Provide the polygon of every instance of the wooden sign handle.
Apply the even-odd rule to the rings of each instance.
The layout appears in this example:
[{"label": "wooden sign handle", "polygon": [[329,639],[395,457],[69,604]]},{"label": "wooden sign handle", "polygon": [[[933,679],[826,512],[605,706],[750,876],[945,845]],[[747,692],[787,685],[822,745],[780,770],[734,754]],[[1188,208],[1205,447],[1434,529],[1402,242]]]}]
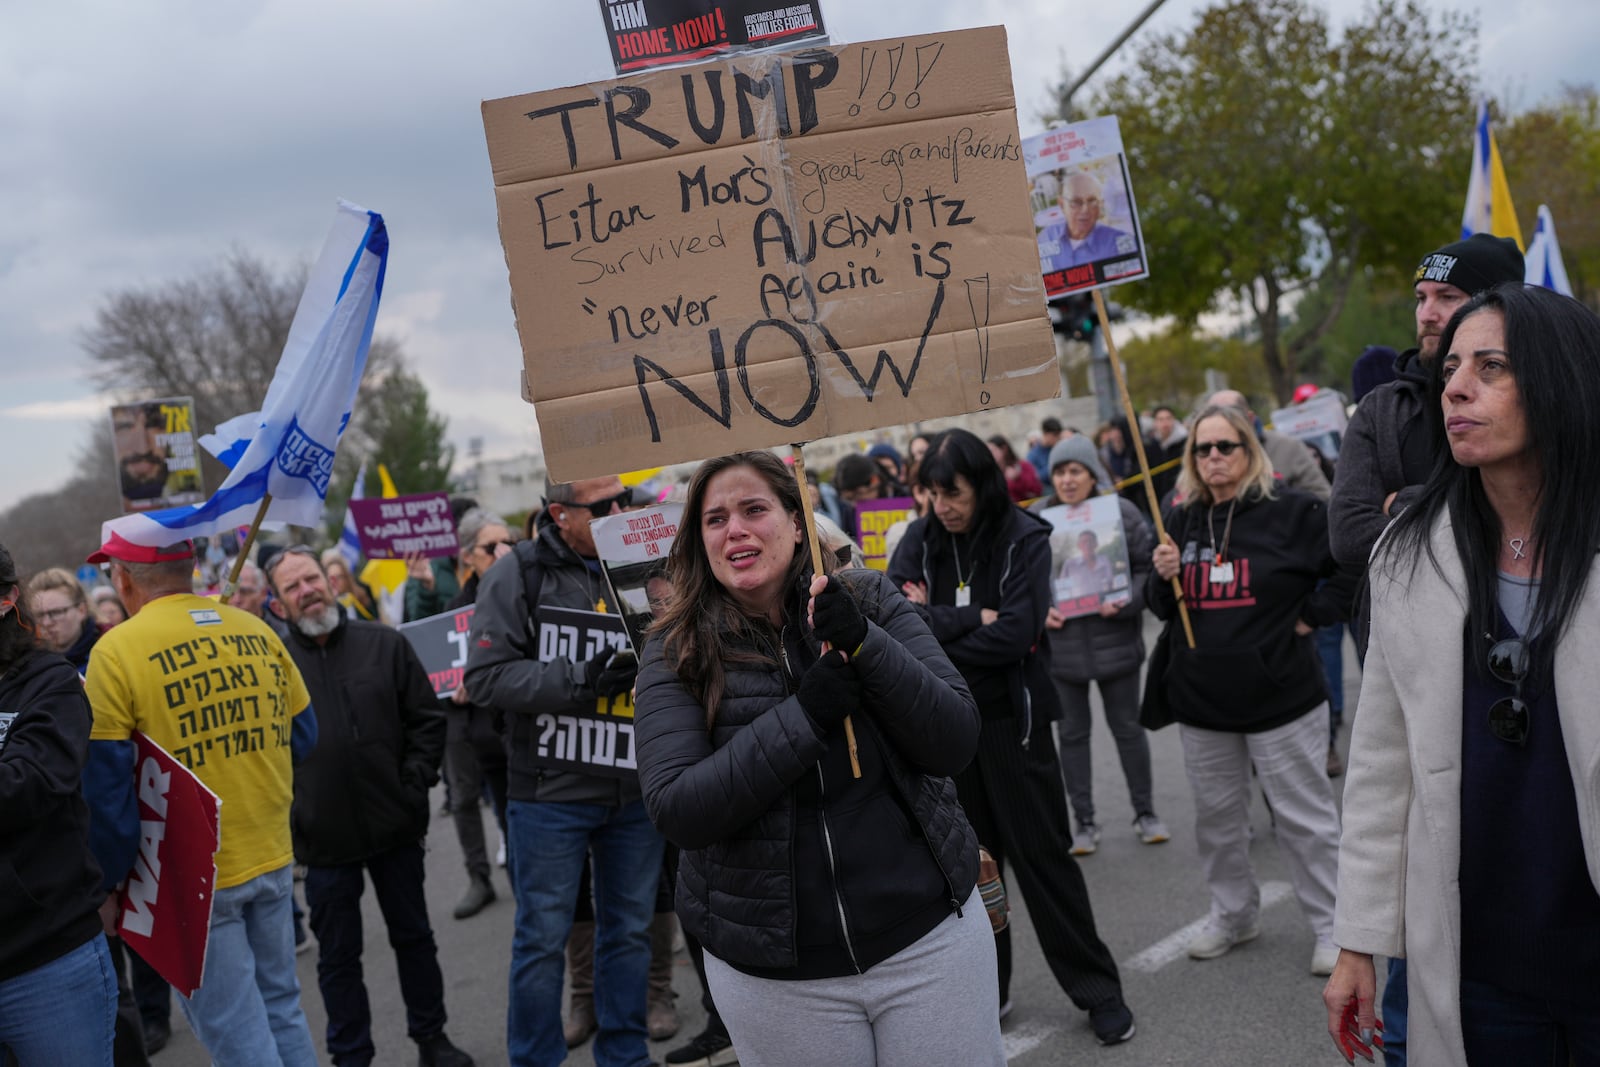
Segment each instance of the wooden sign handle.
[{"label": "wooden sign handle", "polygon": [[221,603],[228,604],[237,589],[238,581],[250,549],[255,541],[272,499],[271,493],[265,493],[249,529],[245,542],[240,546],[232,567],[225,581],[219,598]]},{"label": "wooden sign handle", "polygon": [[[1167,537],[1161,515],[1160,503],[1155,491],[1138,419],[1132,403],[1110,328],[1106,305],[1101,291],[1097,288],[1092,294],[1101,331],[1107,350],[1143,480],[1158,543],[1164,542]],[[1181,582],[1176,574],[1171,580],[1179,614],[1188,647],[1192,649],[1195,645],[1192,628],[1186,607]]]},{"label": "wooden sign handle", "polygon": [[[818,575],[824,574],[822,547],[816,524],[814,510],[810,499],[801,443],[794,443],[791,447],[794,471],[799,488],[805,529],[811,533],[809,537],[814,573]],[[847,715],[843,720],[853,778],[858,779],[862,777],[859,761],[857,743],[851,717]],[[823,645],[825,653],[829,647],[825,641]]]}]

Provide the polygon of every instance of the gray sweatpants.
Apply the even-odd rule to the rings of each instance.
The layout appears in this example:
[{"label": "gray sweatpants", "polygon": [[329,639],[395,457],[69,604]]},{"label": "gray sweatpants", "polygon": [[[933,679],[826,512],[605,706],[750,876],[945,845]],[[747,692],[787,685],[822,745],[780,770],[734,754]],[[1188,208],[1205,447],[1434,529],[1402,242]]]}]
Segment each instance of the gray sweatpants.
[{"label": "gray sweatpants", "polygon": [[828,979],[788,981],[754,977],[734,969],[707,951],[705,957],[707,983],[732,1039],[742,1067],[941,1067],[1004,1067],[1006,1060],[1000,1036],[994,938],[980,897],[975,889],[962,908],[918,941],[862,974]]}]

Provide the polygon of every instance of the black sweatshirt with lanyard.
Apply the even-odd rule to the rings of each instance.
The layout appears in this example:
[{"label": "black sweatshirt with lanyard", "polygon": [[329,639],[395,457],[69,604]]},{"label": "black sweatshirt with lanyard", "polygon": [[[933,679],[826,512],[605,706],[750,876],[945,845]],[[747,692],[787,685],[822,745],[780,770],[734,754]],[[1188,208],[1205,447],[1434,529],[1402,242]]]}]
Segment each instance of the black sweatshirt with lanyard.
[{"label": "black sweatshirt with lanyard", "polygon": [[[1188,650],[1179,633],[1165,676],[1166,697],[1179,723],[1225,732],[1259,732],[1287,724],[1327,700],[1326,681],[1312,635],[1295,635],[1297,620],[1318,628],[1347,618],[1354,578],[1337,568],[1329,550],[1325,504],[1309,494],[1281,487],[1275,498],[1236,499],[1213,507],[1195,501],[1172,509],[1165,518],[1167,530],[1180,549],[1181,580],[1197,647]],[[1146,587],[1147,601],[1159,619],[1173,620],[1177,610],[1171,583],[1152,571]]]},{"label": "black sweatshirt with lanyard", "polygon": [[[1022,717],[1024,738],[1030,734],[1033,715],[1052,720],[1060,717],[1059,702],[1048,673],[1048,646],[1042,639],[1046,616],[1051,605],[1049,523],[1012,505],[994,528],[978,537],[939,537],[932,527],[939,521],[931,516],[916,519],[908,528],[887,571],[897,588],[909,581],[926,585],[928,602],[923,612],[935,637],[967,681],[983,718]],[[982,623],[981,610],[994,609],[999,615],[990,625]]]}]

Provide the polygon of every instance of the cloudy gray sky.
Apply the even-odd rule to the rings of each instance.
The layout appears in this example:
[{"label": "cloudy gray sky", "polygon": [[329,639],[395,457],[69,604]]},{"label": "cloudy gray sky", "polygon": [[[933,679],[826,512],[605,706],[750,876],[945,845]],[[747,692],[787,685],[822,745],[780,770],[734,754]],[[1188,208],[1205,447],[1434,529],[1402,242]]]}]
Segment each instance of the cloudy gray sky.
[{"label": "cloudy gray sky", "polygon": [[[393,247],[379,329],[400,339],[459,444],[481,435],[492,458],[537,447],[532,409],[518,398],[520,352],[512,318],[479,110],[480,100],[606,78],[611,72],[596,0],[428,0],[170,0],[147,6],[96,0],[0,0],[0,339],[0,448],[7,457],[0,506],[63,480],[115,383],[89,381],[78,339],[106,292],[193,275],[238,246],[280,264],[315,256],[340,195],[385,214]],[[1143,0],[1064,3],[1057,0],[824,0],[824,16],[839,43],[999,23],[1007,25],[1023,134],[1036,133],[1046,85],[1063,62],[1086,64],[1144,5]],[[1486,87],[1522,108],[1593,74],[1590,60],[1600,39],[1600,5],[1522,0],[1480,31]],[[1190,26],[1199,0],[1170,0],[1142,32]],[[1359,10],[1358,0],[1330,0],[1336,24]]]}]

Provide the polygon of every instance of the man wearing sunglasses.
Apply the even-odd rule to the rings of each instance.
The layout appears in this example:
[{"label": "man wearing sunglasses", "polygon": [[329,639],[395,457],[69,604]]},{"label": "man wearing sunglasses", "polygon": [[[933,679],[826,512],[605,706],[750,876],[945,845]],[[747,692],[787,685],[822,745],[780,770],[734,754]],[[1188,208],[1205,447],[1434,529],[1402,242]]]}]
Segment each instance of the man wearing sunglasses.
[{"label": "man wearing sunglasses", "polygon": [[592,855],[595,917],[594,1060],[598,1067],[636,1067],[647,1062],[647,984],[651,955],[650,931],[664,842],[646,816],[636,774],[588,768],[539,755],[539,742],[555,716],[576,714],[632,689],[636,665],[631,654],[577,649],[566,655],[540,648],[538,610],[553,607],[590,611],[611,610],[589,523],[623,508],[630,495],[616,476],[549,484],[536,536],[490,567],[479,586],[465,681],[473,699],[505,713],[508,726],[508,858],[516,905],[508,1017],[508,1054],[512,1067],[547,1067],[564,1061],[567,1045],[561,1014],[563,961],[585,861]]}]

